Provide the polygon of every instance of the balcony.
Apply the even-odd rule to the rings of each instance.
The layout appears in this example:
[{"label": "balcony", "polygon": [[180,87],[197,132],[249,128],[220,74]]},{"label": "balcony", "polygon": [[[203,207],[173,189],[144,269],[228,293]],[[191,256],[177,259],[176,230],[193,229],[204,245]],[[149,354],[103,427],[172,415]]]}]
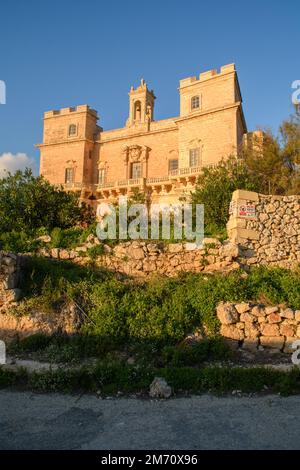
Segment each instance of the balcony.
[{"label": "balcony", "polygon": [[139,178],[137,179],[128,179],[120,180],[113,182],[107,182],[101,183],[97,185],[97,189],[98,191],[105,190],[121,188],[133,187],[137,187],[144,186],[144,183],[145,179],[143,178]]},{"label": "balcony", "polygon": [[79,183],[69,182],[67,183],[63,183],[62,185],[64,190],[73,191],[81,191],[83,187],[83,183]]},{"label": "balcony", "polygon": [[136,179],[120,180],[116,182],[117,187],[133,187],[144,186],[144,183],[145,179],[143,178],[138,178]]},{"label": "balcony", "polygon": [[200,174],[202,170],[203,167],[187,167],[185,168],[180,168],[176,170],[173,170],[169,172],[169,176],[173,177],[182,176],[187,176],[191,175]]},{"label": "balcony", "polygon": [[171,185],[182,179],[187,181],[187,178],[195,177],[201,173],[203,167],[195,167],[179,168],[179,169],[170,171],[168,175],[157,177],[130,179],[119,180],[112,182],[106,182],[96,185],[96,190],[99,192],[105,191],[109,192],[114,191],[120,191],[130,189],[136,187],[144,189],[148,186],[156,186]]}]

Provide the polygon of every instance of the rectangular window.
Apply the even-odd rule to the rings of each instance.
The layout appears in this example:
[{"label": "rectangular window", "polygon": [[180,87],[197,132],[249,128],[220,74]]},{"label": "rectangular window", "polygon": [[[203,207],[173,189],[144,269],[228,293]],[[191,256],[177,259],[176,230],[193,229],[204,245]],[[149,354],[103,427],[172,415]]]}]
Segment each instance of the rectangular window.
[{"label": "rectangular window", "polygon": [[137,179],[142,177],[142,167],[141,163],[132,163],[131,170],[131,178],[133,179]]},{"label": "rectangular window", "polygon": [[169,172],[173,171],[178,169],[178,159],[173,159],[169,160]]},{"label": "rectangular window", "polygon": [[200,164],[200,149],[198,148],[194,149],[192,149],[190,150],[189,159],[189,166],[192,167],[198,167]]},{"label": "rectangular window", "polygon": [[74,168],[67,168],[65,171],[65,183],[73,183],[74,181]]},{"label": "rectangular window", "polygon": [[73,124],[72,123],[69,127],[69,131],[68,134],[69,136],[73,136],[77,135],[77,125]]},{"label": "rectangular window", "polygon": [[198,96],[193,96],[191,100],[191,108],[192,110],[200,108],[200,97]]},{"label": "rectangular window", "polygon": [[104,169],[99,169],[98,172],[98,184],[101,185],[105,183],[105,169],[103,168]]}]

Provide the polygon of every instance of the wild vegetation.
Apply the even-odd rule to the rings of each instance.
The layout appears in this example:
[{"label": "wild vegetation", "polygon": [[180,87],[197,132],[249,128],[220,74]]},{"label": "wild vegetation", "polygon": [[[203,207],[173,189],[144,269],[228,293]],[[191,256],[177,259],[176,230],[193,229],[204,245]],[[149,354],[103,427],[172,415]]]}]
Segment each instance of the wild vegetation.
[{"label": "wild vegetation", "polygon": [[0,180],[0,246],[1,250],[21,252],[35,250],[41,243],[36,239],[42,235],[51,233],[53,237],[53,244],[74,243],[76,238],[85,237],[90,230],[86,228],[91,224],[93,219],[91,211],[84,205],[79,203],[78,194],[66,192],[61,188],[51,185],[42,176],[34,177],[31,170],[27,169],[23,172],[18,170],[15,174],[9,174]]},{"label": "wild vegetation", "polygon": [[[93,266],[83,267],[67,262],[54,262],[41,258],[31,258],[26,277],[25,298],[14,311],[14,315],[23,315],[35,310],[58,314],[64,311],[64,308],[75,304],[83,316],[81,320],[80,336],[88,338],[91,356],[99,347],[99,353],[112,351],[119,347],[149,347],[154,358],[154,351],[161,353],[164,347],[178,347],[189,333],[197,331],[205,338],[218,339],[219,323],[215,313],[217,304],[221,301],[237,302],[250,300],[267,304],[284,304],[295,309],[300,309],[300,271],[291,271],[279,268],[253,268],[247,276],[244,272],[233,272],[229,274],[187,274],[174,278],[154,277],[146,282],[138,283],[127,278],[118,279],[111,273]],[[66,353],[74,345],[75,354],[86,356],[81,340],[73,338],[74,343],[66,342]],[[63,351],[62,345],[54,341],[54,345],[59,346],[59,353]],[[46,339],[41,348],[46,349],[49,345]]]}]

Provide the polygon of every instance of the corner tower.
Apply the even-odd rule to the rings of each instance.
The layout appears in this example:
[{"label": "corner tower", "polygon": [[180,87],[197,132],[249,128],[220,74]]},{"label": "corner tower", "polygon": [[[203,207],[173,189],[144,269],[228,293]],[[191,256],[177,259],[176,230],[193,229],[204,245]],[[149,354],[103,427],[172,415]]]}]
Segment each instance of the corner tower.
[{"label": "corner tower", "polygon": [[94,152],[94,148],[95,136],[100,129],[97,124],[97,112],[86,105],[51,111],[44,113],[44,122],[43,143],[36,146],[40,149],[41,154],[40,163],[40,174],[44,176],[50,183],[76,188],[80,190],[83,185],[92,183],[93,179],[93,169],[95,157]]}]

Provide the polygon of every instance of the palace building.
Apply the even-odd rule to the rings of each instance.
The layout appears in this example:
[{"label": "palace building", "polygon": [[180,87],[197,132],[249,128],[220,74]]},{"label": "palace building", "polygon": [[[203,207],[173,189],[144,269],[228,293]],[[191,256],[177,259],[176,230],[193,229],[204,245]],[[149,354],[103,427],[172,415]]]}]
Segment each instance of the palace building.
[{"label": "palace building", "polygon": [[180,80],[179,85],[180,109],[179,116],[157,121],[154,117],[155,95],[142,78],[138,88],[131,87],[129,94],[129,115],[124,127],[111,130],[104,130],[99,125],[96,111],[85,105],[49,111],[44,114],[43,142],[37,145],[41,153],[40,173],[53,184],[62,185],[67,191],[80,191],[81,199],[96,207],[101,201],[116,201],[119,196],[130,196],[136,187],[144,193],[149,203],[173,203],[189,196],[202,172],[203,167],[213,165],[230,155],[236,155],[247,131],[242,105],[242,99],[235,64],[222,66],[220,71],[212,70]]}]

